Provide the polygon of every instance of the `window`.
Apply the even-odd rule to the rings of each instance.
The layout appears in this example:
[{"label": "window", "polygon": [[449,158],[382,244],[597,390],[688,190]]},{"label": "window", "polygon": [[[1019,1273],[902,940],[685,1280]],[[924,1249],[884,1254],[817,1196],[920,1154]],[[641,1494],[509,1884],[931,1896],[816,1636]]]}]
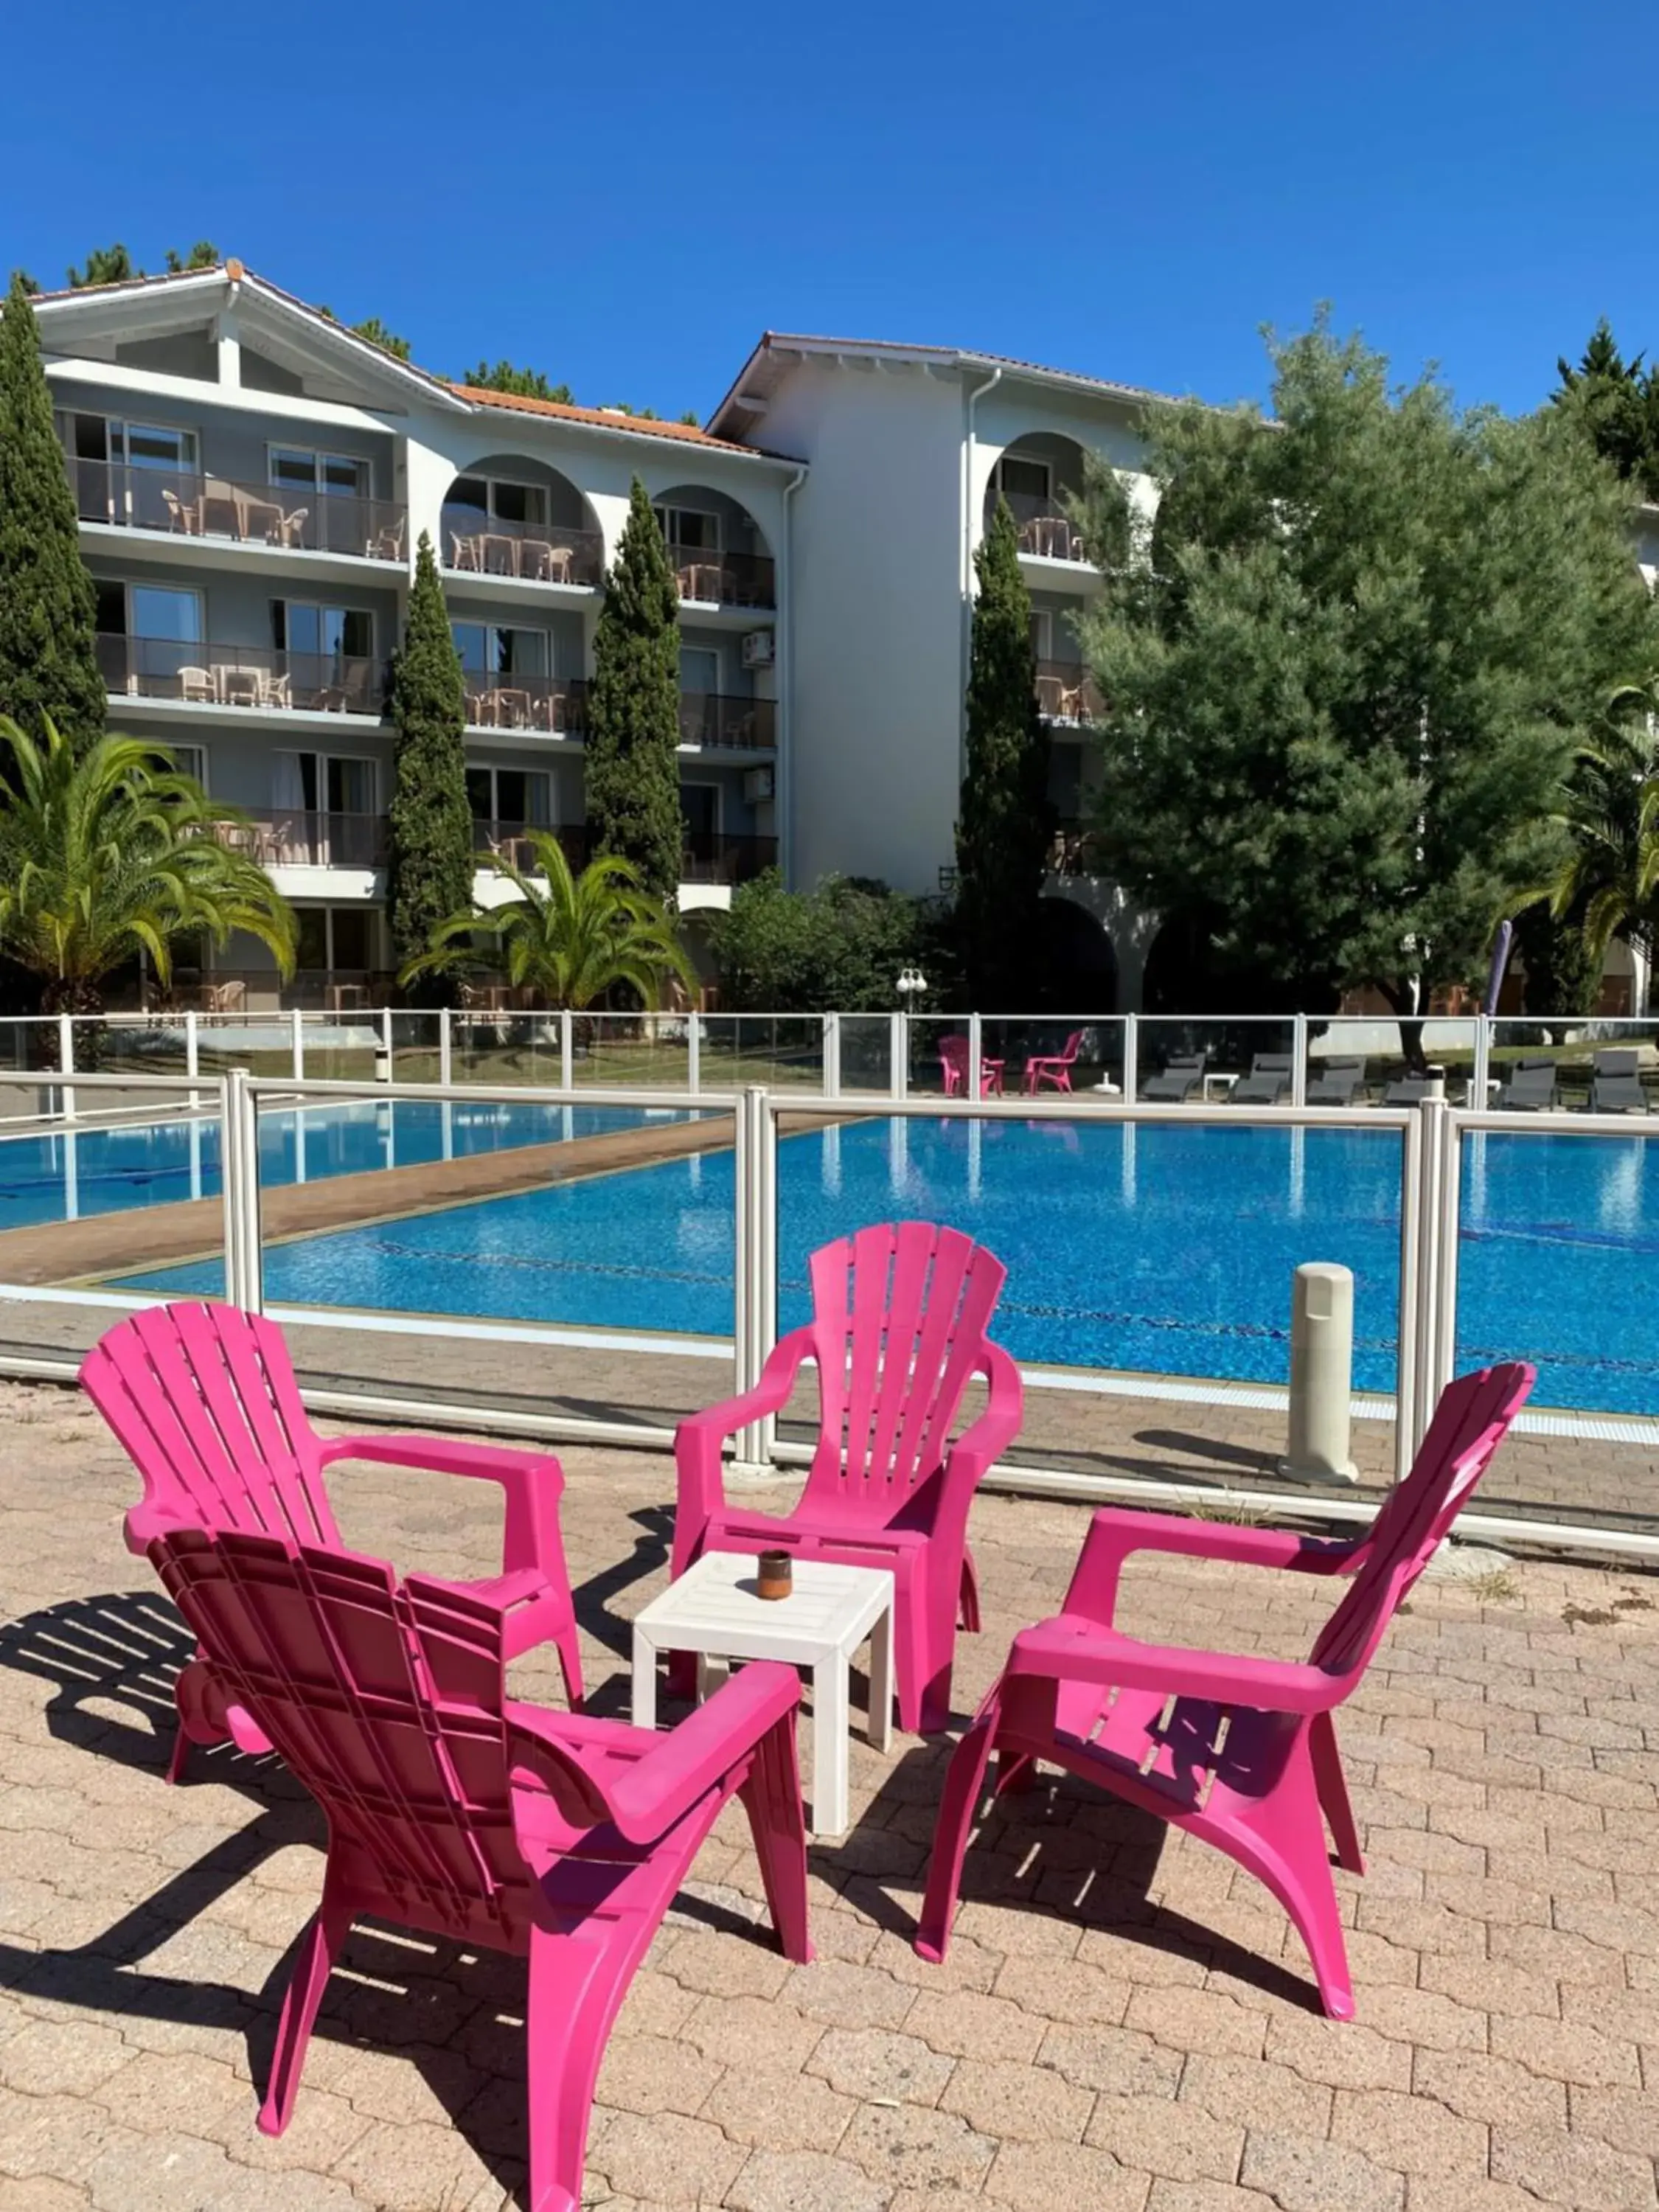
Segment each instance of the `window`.
[{"label": "window", "polygon": [[720,516],[715,512],[667,506],[655,509],[665,541],[672,546],[716,552],[721,549]]},{"label": "window", "polygon": [[112,420],[107,424],[108,459],[137,468],[163,469],[175,473],[195,474],[198,467],[198,444],[195,431]]},{"label": "window", "polygon": [[1047,462],[1023,458],[1006,456],[997,464],[993,478],[994,489],[1009,496],[1011,501],[1028,500],[1047,502],[1050,495],[1051,471]]},{"label": "window", "polygon": [[470,673],[512,674],[538,677],[548,673],[549,639],[544,631],[471,623],[453,623],[452,633],[464,670]]},{"label": "window", "polygon": [[274,446],[269,451],[269,480],[273,486],[315,495],[339,495],[365,496],[369,491],[369,463],[362,458]]},{"label": "window", "polygon": [[546,493],[544,488],[513,482],[463,476],[453,482],[444,502],[446,508],[466,510],[478,516],[514,523],[544,523],[546,519]]},{"label": "window", "polygon": [[278,649],[323,658],[371,659],[374,652],[374,617],[368,611],[279,600],[271,602],[272,643]]},{"label": "window", "polygon": [[544,772],[477,767],[467,769],[466,781],[469,801],[475,821],[543,829],[551,825],[550,780]]},{"label": "window", "polygon": [[208,757],[205,748],[198,745],[177,744],[169,740],[167,748],[173,757],[173,766],[175,772],[191,778],[205,789],[208,782]]},{"label": "window", "polygon": [[679,681],[682,695],[718,695],[720,689],[720,654],[715,649],[682,647],[679,655]]},{"label": "window", "polygon": [[127,596],[125,586],[119,582],[95,578],[94,584],[96,629],[99,634],[122,635],[127,632]]},{"label": "window", "polygon": [[1052,626],[1052,611],[1045,609],[1033,609],[1030,615],[1031,648],[1035,658],[1040,662],[1051,659]]},{"label": "window", "polygon": [[374,969],[378,930],[378,909],[364,906],[325,908],[303,907],[295,909],[297,926],[297,965],[301,970],[369,973]]},{"label": "window", "polygon": [[283,814],[323,811],[332,814],[371,815],[375,812],[375,763],[370,759],[309,753],[278,751],[272,756],[272,806]]},{"label": "window", "polygon": [[132,585],[128,587],[128,631],[131,635],[181,643],[199,643],[203,634],[201,597],[196,592],[149,585]]},{"label": "window", "polygon": [[680,791],[681,809],[689,832],[694,836],[714,836],[720,831],[720,793],[718,786],[708,783],[683,783]]}]

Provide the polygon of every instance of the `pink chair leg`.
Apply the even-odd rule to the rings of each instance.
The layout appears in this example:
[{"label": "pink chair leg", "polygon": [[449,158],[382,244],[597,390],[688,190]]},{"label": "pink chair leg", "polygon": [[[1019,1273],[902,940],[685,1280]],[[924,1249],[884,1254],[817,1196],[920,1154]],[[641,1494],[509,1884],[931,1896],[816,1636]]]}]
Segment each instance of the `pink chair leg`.
[{"label": "pink chair leg", "polygon": [[919,1955],[934,1963],[942,1963],[946,1952],[957,1898],[969,1826],[980,1799],[1000,1712],[994,1701],[988,1705],[957,1745],[948,1769],[934,1833],[930,1868],[915,1946]]},{"label": "pink chair leg", "polygon": [[748,1815],[770,1915],[785,1955],[799,1963],[810,1963],[813,1955],[808,1926],[805,1841],[795,1734],[796,1717],[793,1711],[769,1731],[756,1747],[750,1772],[739,1792]]},{"label": "pink chair leg", "polygon": [[1327,1712],[1314,1716],[1310,1729],[1310,1748],[1319,1799],[1334,1844],[1338,1863],[1351,1873],[1364,1875],[1364,1862],[1348,1794],[1332,1716]]},{"label": "pink chair leg", "polygon": [[530,2179],[528,2212],[580,2212],[585,2153],[594,2087],[611,2026],[648,1932],[594,1920],[565,1933],[537,1927],[532,1930],[526,2033]]},{"label": "pink chair leg", "polygon": [[182,1783],[190,1750],[190,1741],[181,1723],[176,1727],[173,1743],[166,1770],[165,1779],[170,1785]]},{"label": "pink chair leg", "polygon": [[1029,1756],[1009,1757],[1005,1754],[999,1758],[994,1795],[999,1797],[1024,1794],[1036,1785],[1036,1761]]},{"label": "pink chair leg", "polygon": [[556,1634],[555,1639],[568,1705],[573,1712],[580,1712],[584,1707],[585,1692],[580,1652],[579,1633],[574,1620]]},{"label": "pink chair leg", "polygon": [[971,1633],[981,1632],[981,1619],[976,1566],[970,1550],[964,1549],[960,1589],[959,1623],[964,1632]]},{"label": "pink chair leg", "polygon": [[289,2121],[313,2024],[328,1978],[353,1919],[351,1905],[331,1884],[325,1881],[323,1902],[301,1936],[299,1957],[284,1999],[265,2097],[257,2121],[261,2131],[275,2136],[283,2133]]}]

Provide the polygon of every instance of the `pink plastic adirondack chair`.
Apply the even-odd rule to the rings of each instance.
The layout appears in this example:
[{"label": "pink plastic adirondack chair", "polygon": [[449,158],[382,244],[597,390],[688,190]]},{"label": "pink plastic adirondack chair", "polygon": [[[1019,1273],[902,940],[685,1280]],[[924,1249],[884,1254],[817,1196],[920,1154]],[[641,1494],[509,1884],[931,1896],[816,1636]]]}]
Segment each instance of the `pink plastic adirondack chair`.
[{"label": "pink plastic adirondack chair", "polygon": [[[1327,2014],[1346,2020],[1355,2009],[1322,1816],[1328,1823],[1339,1864],[1358,1875],[1364,1869],[1331,1716],[1358,1684],[1395,1612],[1455,1520],[1531,1389],[1534,1370],[1513,1363],[1462,1377],[1445,1390],[1413,1469],[1364,1537],[1350,1543],[1108,1509],[1095,1516],[1060,1614],[1016,1637],[1006,1668],[952,1757],[941,1806],[915,1948],[936,1962],[945,1956],[968,1836],[991,1752],[999,1753],[999,1790],[1022,1787],[1036,1759],[1048,1760],[1227,1852],[1277,1894],[1305,1940]],[[1139,1643],[1111,1626],[1123,1561],[1142,1549],[1352,1577],[1350,1586],[1303,1664]]]},{"label": "pink plastic adirondack chair", "polygon": [[1072,1090],[1071,1072],[1079,1055],[1085,1032],[1080,1029],[1069,1034],[1062,1053],[1058,1054],[1033,1055],[1027,1058],[1023,1078],[1023,1089],[1034,1096],[1046,1082],[1060,1091],[1068,1092]]},{"label": "pink plastic adirondack chair", "polygon": [[[177,1526],[240,1530],[337,1547],[341,1540],[322,1478],[325,1468],[339,1460],[376,1462],[496,1481],[505,1494],[502,1574],[471,1586],[505,1610],[509,1657],[546,1640],[555,1643],[571,1706],[580,1708],[583,1690],[575,1618],[557,1516],[563,1474],[553,1455],[462,1442],[435,1436],[384,1435],[322,1439],[304,1409],[284,1339],[276,1323],[227,1305],[190,1303],[148,1309],[108,1331],[83,1362],[79,1379],[131,1456],[143,1482],[143,1499],[125,1516],[127,1548],[142,1555],[155,1535]],[[179,1778],[189,1743],[182,1730],[175,1742],[168,1779]]]},{"label": "pink plastic adirondack chair", "polygon": [[[959,1231],[915,1222],[869,1227],[811,1255],[814,1321],[777,1343],[754,1390],[684,1421],[677,1432],[678,1504],[672,1572],[682,1575],[705,1550],[747,1551],[775,1547],[836,1563],[885,1567],[894,1573],[896,1674],[901,1726],[933,1733],[947,1726],[957,1609],[969,1630],[979,1627],[977,1588],[965,1530],[974,1487],[1019,1428],[1024,1394],[1015,1363],[986,1334],[1006,1270]],[[810,1358],[817,1365],[821,1415],[818,1444],[796,1510],[781,1519],[726,1506],[721,1474],[722,1440],[787,1402],[800,1366]],[[985,1411],[954,1443],[950,1434],[969,1381],[984,1375],[990,1392]]]},{"label": "pink plastic adirondack chair", "polygon": [[[945,1094],[948,1097],[965,1093],[968,1087],[970,1046],[969,1038],[959,1035],[947,1035],[940,1039],[939,1048]],[[1006,1062],[1002,1059],[981,1056],[981,1097],[1001,1095]]]},{"label": "pink plastic adirondack chair", "polygon": [[509,1647],[505,1611],[471,1588],[412,1575],[400,1585],[382,1562],[281,1537],[176,1528],[156,1535],[149,1554],[205,1655],[185,1668],[180,1704],[185,1726],[200,1741],[225,1734],[252,1750],[272,1745],[326,1814],[329,1841],[319,1909],[304,1933],[283,2005],[259,2127],[273,2136],[287,2127],[325,1983],[355,1917],[366,1913],[445,1939],[527,1956],[526,2048],[531,2212],[576,2212],[593,2086],[605,2045],[627,1987],[703,1838],[733,1793],[747,1809],[774,1926],[788,1958],[809,1960],[804,1829],[794,1744],[799,1681],[793,1669],[766,1662],[746,1668],[670,1735],[544,1710],[507,1698],[502,1674]]}]

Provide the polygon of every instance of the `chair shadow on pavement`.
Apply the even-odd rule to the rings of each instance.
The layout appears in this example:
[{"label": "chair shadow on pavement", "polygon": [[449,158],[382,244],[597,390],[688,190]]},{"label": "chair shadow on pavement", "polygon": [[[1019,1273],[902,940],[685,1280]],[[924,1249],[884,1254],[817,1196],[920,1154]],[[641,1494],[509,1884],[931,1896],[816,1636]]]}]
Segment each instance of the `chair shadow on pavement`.
[{"label": "chair shadow on pavement", "polygon": [[[208,1913],[274,1854],[299,1844],[316,1850],[316,1892],[291,1892],[295,1922],[306,1920],[321,1890],[325,1830],[319,1808],[275,1756],[252,1759],[228,1746],[192,1748],[187,1775],[175,1792],[179,1828],[191,1826],[191,1792],[217,1782],[245,1798],[251,1817],[85,1942],[58,1948],[0,1941],[0,1989],[107,2015],[242,2033],[253,2082],[264,2091],[282,1999],[297,1954],[300,1926],[257,1991],[223,1980],[144,1970],[143,1961]],[[314,2039],[392,2054],[422,2069],[434,2098],[505,2191],[522,2190],[527,2160],[524,2087],[525,1962],[502,1954],[471,1950],[365,1919],[356,1923],[317,2020]],[[161,1792],[175,1724],[172,1681],[193,1650],[192,1640],[162,1595],[126,1591],[72,1599],[0,1626],[0,1667],[52,1685],[43,1717],[54,1741],[149,1774]],[[665,1926],[698,1925],[763,1945],[772,1941],[763,1917],[734,1910],[723,1892],[700,1896],[694,1884],[677,1899]],[[88,1802],[88,1826],[103,1818],[111,1850],[122,1850],[119,1808]],[[511,2094],[480,2095],[497,2073],[513,2085]],[[658,1538],[642,1534],[636,1554],[654,1554]],[[453,2043],[465,2032],[466,2063],[458,2063]],[[253,2131],[257,2101],[250,2090],[246,2120]]]}]

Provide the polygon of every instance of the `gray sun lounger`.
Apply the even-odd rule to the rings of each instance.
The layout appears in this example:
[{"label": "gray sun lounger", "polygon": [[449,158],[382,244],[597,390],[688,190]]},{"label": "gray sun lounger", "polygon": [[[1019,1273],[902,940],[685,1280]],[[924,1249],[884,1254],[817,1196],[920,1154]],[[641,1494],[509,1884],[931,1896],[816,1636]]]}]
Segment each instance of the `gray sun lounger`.
[{"label": "gray sun lounger", "polygon": [[1494,1101],[1498,1111],[1531,1111],[1547,1110],[1558,1104],[1555,1061],[1534,1059],[1518,1061]]},{"label": "gray sun lounger", "polygon": [[1384,1091],[1382,1103],[1386,1108],[1421,1103],[1429,1094],[1429,1077],[1406,1077],[1389,1083]]},{"label": "gray sun lounger", "polygon": [[1308,1082],[1305,1097],[1308,1105],[1352,1106],[1356,1094],[1364,1085],[1366,1063],[1362,1057],[1334,1057],[1323,1062],[1323,1073]]},{"label": "gray sun lounger", "polygon": [[1201,1094],[1207,1055],[1204,1053],[1172,1055],[1161,1073],[1152,1076],[1140,1086],[1139,1096],[1143,1102],[1187,1103],[1196,1095]]},{"label": "gray sun lounger", "polygon": [[1650,1101],[1638,1075],[1639,1054],[1635,1049],[1610,1049],[1596,1051],[1593,1057],[1593,1073],[1589,1106],[1593,1113],[1648,1112]]},{"label": "gray sun lounger", "polygon": [[1233,1086],[1230,1095],[1231,1103],[1275,1105],[1287,1102],[1292,1089],[1295,1060],[1292,1053],[1270,1053],[1253,1055],[1249,1073]]}]

